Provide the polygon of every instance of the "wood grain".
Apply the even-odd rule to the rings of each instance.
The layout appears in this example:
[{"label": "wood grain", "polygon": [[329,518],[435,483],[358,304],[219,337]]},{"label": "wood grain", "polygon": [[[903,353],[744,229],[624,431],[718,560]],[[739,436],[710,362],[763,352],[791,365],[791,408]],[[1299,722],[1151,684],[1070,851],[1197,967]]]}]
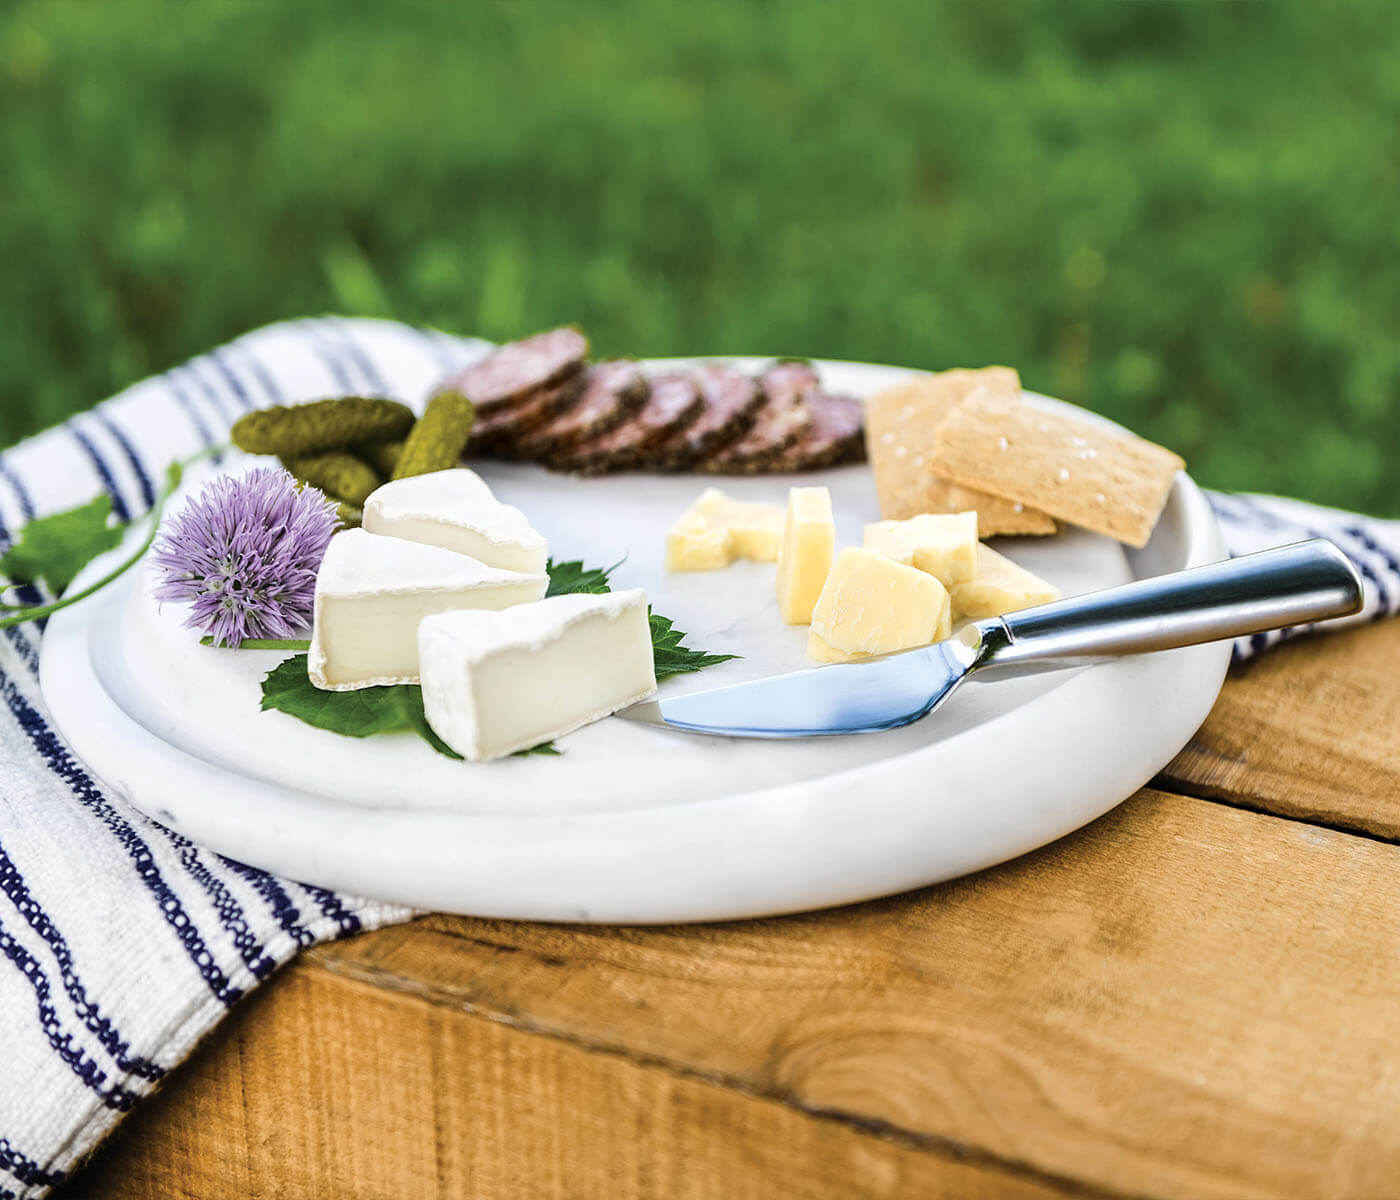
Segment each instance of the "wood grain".
[{"label": "wood grain", "polygon": [[1300,641],[1233,672],[1209,718],[1184,751],[1165,769],[1159,782],[1165,787],[1345,829],[1360,830],[1389,840],[1400,840],[1400,622],[1390,621],[1337,635]]},{"label": "wood grain", "polygon": [[1400,1151],[1400,847],[1191,798],[1147,791],[1087,829],[1020,861],[940,888],[824,914],[708,927],[610,930],[437,917],[312,951],[171,1087],[167,1103],[137,1117],[95,1169],[105,1195],[815,1195],[1018,1195],[1072,1184],[1094,1195],[1176,1197],[1361,1197],[1393,1194]]},{"label": "wood grain", "polygon": [[527,1032],[397,988],[375,988],[308,962],[291,968],[240,1012],[158,1097],[136,1115],[61,1196],[130,1200],[246,1200],[250,1197],[334,1197],[338,1200],[469,1198],[473,1200],[805,1200],[812,1197],[926,1197],[950,1200],[1061,1200],[1078,1192],[989,1164],[962,1160],[947,1148],[916,1147],[767,1100],[677,1075],[661,1067]]}]

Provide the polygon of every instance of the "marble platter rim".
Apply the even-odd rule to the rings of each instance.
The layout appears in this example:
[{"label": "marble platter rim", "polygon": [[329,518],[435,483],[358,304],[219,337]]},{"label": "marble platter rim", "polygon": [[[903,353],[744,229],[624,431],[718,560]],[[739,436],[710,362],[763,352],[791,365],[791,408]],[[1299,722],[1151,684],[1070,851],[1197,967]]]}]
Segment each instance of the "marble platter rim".
[{"label": "marble platter rim", "polygon": [[[219,766],[164,741],[131,716],[102,684],[92,631],[129,592],[130,583],[106,590],[53,616],[40,647],[40,686],[55,725],[107,788],[143,813],[222,854],[300,881],[374,899],[475,916],[579,922],[660,923],[748,918],[823,908],[910,890],[976,871],[1036,849],[1091,822],[1147,784],[1195,732],[1213,705],[1229,663],[1230,645],[1221,643],[1105,663],[1075,671],[1052,690],[989,721],[917,750],[811,779],[681,803],[599,812],[511,815],[349,805]],[[1151,543],[1126,557],[1139,578],[1224,557],[1218,526],[1199,487],[1184,473],[1178,477]],[[888,381],[914,374],[902,368],[818,360],[824,373]],[[1057,400],[1035,399],[1099,422],[1105,419]],[[99,559],[74,584],[80,587],[104,568]],[[652,360],[659,366],[695,360]]]}]

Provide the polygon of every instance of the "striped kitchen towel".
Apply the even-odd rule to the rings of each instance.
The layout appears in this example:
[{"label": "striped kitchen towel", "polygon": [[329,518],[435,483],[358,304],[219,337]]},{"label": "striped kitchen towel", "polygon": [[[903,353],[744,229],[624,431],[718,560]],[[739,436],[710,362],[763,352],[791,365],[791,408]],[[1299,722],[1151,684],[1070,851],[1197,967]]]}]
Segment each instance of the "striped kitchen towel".
[{"label": "striped kitchen towel", "polygon": [[[5,629],[0,651],[0,951],[0,1200],[41,1195],[64,1179],[91,1148],[180,1061],[233,1004],[303,946],[403,919],[409,911],[280,879],[210,852],[130,809],[84,769],[48,722],[36,679],[41,624]],[[436,380],[479,355],[487,344],[388,322],[327,317],[269,326],[147,381],[0,456],[0,549],[29,518],[70,508],[104,491],[124,521],[149,510],[164,466],[224,441],[231,421],[250,408],[345,392],[390,394],[417,404]],[[1358,620],[1376,619],[1400,608],[1400,525],[1271,498],[1211,494],[1231,551],[1240,553],[1319,534],[1341,545],[1366,578],[1367,610]],[[1244,659],[1292,633],[1240,641],[1236,654]],[[26,587],[20,600],[36,603],[41,593]]]},{"label": "striped kitchen towel", "polygon": [[[1366,603],[1359,614],[1325,623],[1328,632],[1384,618],[1400,612],[1400,521],[1378,519],[1279,497],[1207,491],[1206,496],[1220,524],[1227,550],[1237,556],[1312,537],[1324,537],[1335,543],[1347,556],[1363,578]],[[1315,625],[1300,625],[1236,640],[1233,658],[1238,664],[1279,643],[1314,631]]]}]

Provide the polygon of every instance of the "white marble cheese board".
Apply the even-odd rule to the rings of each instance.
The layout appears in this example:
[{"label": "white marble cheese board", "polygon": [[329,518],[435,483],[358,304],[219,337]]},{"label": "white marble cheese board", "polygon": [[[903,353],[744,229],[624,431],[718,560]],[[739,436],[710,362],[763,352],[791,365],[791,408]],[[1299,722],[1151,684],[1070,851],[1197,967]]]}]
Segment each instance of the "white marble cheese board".
[{"label": "white marble cheese board", "polygon": [[[756,916],[833,905],[928,885],[1025,853],[1098,817],[1148,781],[1194,733],[1218,694],[1231,649],[1223,643],[1133,658],[1036,678],[968,686],[932,719],[886,733],[794,742],[758,742],[685,735],[610,718],[566,737],[559,757],[531,756],[474,765],[445,758],[411,734],[350,739],[259,708],[261,678],[286,652],[223,650],[200,646],[179,605],[154,603],[147,571],[138,569],[97,595],[54,616],[42,644],[40,682],[63,736],[107,784],[143,812],[229,856],[306,882],[419,907],[479,915],[573,921],[667,922]],[[663,565],[665,529],[707,483],[719,483],[739,498],[783,501],[791,484],[827,483],[832,492],[839,545],[859,544],[862,523],[879,518],[872,478],[863,465],[807,474],[729,479],[631,474],[584,480],[529,466],[475,463],[502,500],[520,507],[548,540],[553,557],[616,567],[614,587],[637,587],[701,649],[743,656],[733,662],[662,683],[663,696],[804,668],[805,628],[784,626],[777,615],[772,564],[741,563],[722,571],[668,575]],[[1224,550],[1199,488],[1183,474],[1149,545],[1139,552],[1083,531],[997,542],[998,548],[1071,594],[1220,559]],[[896,368],[822,362],[825,385],[863,397],[908,374]],[[74,586],[103,569],[99,559]]]}]

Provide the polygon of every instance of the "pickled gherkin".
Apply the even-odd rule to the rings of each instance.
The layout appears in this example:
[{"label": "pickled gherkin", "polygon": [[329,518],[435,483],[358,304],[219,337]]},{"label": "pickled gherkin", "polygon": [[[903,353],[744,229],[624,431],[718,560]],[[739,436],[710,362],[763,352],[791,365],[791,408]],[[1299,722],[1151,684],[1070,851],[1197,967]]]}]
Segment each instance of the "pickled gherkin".
[{"label": "pickled gherkin", "polygon": [[466,397],[455,393],[445,392],[437,395],[428,404],[423,415],[412,428],[407,437],[392,478],[399,479],[457,467],[467,445],[474,418],[474,406]]},{"label": "pickled gherkin", "polygon": [[392,477],[403,451],[404,445],[403,439],[363,445],[356,448],[356,453],[368,462],[386,479]]},{"label": "pickled gherkin", "polygon": [[373,468],[355,455],[345,451],[330,451],[317,454],[283,459],[285,466],[298,479],[324,492],[328,497],[361,507],[368,496],[382,482]]},{"label": "pickled gherkin", "polygon": [[241,449],[255,454],[274,454],[286,459],[348,448],[360,443],[385,441],[403,438],[414,424],[413,411],[397,401],[373,397],[343,397],[314,401],[300,405],[271,407],[247,413],[234,422],[231,432],[232,442]]},{"label": "pickled gherkin", "polygon": [[[361,525],[363,514],[362,508],[322,493],[325,499],[336,505],[336,515],[340,521],[342,528],[356,528]],[[297,478],[297,490],[308,487],[321,492],[305,479]]]},{"label": "pickled gherkin", "polygon": [[342,523],[342,527],[348,529],[361,527],[363,512],[361,508],[339,501],[337,508],[337,515]]}]

